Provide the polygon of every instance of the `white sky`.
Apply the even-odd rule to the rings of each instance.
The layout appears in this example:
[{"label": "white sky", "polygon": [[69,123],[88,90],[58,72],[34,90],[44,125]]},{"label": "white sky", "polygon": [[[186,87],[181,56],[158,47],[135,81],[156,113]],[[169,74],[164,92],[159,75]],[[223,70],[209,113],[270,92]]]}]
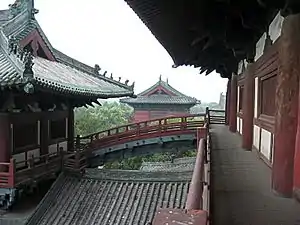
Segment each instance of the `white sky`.
[{"label": "white sky", "polygon": [[[187,67],[172,68],[173,62],[170,56],[136,15],[127,5],[124,0],[35,0],[35,8],[39,9],[39,13],[36,17],[48,38],[53,46],[68,55],[89,65],[99,64],[102,69],[113,73],[114,77],[122,76],[122,80],[129,79],[130,83],[135,80],[135,94],[140,92],[157,82],[160,74],[164,80],[169,79],[169,84],[180,91],[188,95],[195,97],[204,102],[218,101],[220,92],[226,92],[227,79],[223,79],[217,74],[213,72],[208,76],[200,75],[197,68]],[[6,9],[9,4],[14,2],[14,0],[0,0],[0,9]]]}]

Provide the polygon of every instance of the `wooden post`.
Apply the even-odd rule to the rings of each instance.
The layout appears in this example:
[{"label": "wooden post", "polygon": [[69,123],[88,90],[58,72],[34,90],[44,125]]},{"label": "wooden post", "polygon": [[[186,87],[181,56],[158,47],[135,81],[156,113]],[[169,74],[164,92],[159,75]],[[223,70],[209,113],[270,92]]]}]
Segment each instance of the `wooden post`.
[{"label": "wooden post", "polygon": [[75,145],[76,149],[78,149],[80,148],[80,135],[77,135],[76,138],[76,147]]},{"label": "wooden post", "polygon": [[248,150],[252,150],[253,138],[253,129],[254,107],[254,91],[255,87],[254,78],[254,64],[249,63],[247,68],[245,72],[244,90],[243,99],[242,98],[243,104],[243,115],[242,132],[243,130],[242,137],[242,147]]},{"label": "wooden post", "polygon": [[[283,23],[279,46],[279,73],[277,79],[276,97],[275,103],[276,107],[275,122],[274,154],[273,160],[272,185],[274,190],[281,195],[289,197],[292,195],[294,172],[295,143],[299,149],[299,143],[296,144],[297,122],[298,111],[299,91],[300,63],[300,28],[300,14],[296,15],[292,15],[285,18]],[[298,166],[296,165],[295,175],[300,175],[299,170],[297,171]],[[297,134],[297,140],[299,140],[299,134]],[[296,157],[300,157],[296,153]]]},{"label": "wooden post", "polygon": [[[296,77],[297,75],[299,80],[300,72],[300,45],[299,41],[300,35],[299,29],[300,23],[300,14],[298,14],[293,16],[289,16],[285,19],[284,26],[287,27],[289,23],[289,25],[291,30],[291,37],[293,45],[293,46],[290,47],[294,50],[292,52],[294,67],[294,72]],[[297,125],[296,142],[295,148],[293,178],[293,189],[295,197],[300,201],[300,89],[299,87],[298,104],[298,121]]]},{"label": "wooden post", "polygon": [[[10,126],[9,115],[7,114],[1,114],[0,117],[0,162],[4,162],[7,163],[10,161],[11,153],[11,145]],[[7,167],[1,166],[0,167],[0,172],[5,171],[7,171]]]},{"label": "wooden post", "polygon": [[228,79],[227,85],[226,100],[226,113],[225,117],[226,119],[225,124],[228,125],[229,125],[230,115],[230,104],[231,90],[231,86],[230,79]]},{"label": "wooden post", "polygon": [[42,116],[40,120],[40,153],[41,156],[44,155],[48,154],[49,150],[48,151],[49,146],[48,143],[49,137],[49,127],[48,118],[45,116],[48,114],[42,114]]},{"label": "wooden post", "polygon": [[237,75],[235,74],[233,74],[230,81],[231,85],[230,90],[230,112],[229,125],[229,129],[230,131],[235,133],[237,129]]},{"label": "wooden post", "polygon": [[71,106],[68,111],[68,124],[67,122],[68,130],[68,143],[67,150],[70,151],[74,149],[74,138],[75,134],[74,127],[74,110]]},{"label": "wooden post", "polygon": [[11,158],[9,166],[9,175],[8,186],[9,184],[10,188],[14,188],[15,186],[15,170],[16,172],[15,163],[15,159]]}]

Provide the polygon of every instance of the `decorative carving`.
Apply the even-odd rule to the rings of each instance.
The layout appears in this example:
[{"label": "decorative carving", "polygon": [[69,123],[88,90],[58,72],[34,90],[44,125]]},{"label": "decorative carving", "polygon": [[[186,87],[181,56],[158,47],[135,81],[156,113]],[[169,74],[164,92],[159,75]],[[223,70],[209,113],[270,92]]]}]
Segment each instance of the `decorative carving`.
[{"label": "decorative carving", "polygon": [[104,78],[106,76],[107,72],[106,70],[103,74]]},{"label": "decorative carving", "polygon": [[121,82],[121,77],[119,77],[118,80],[118,82]]},{"label": "decorative carving", "polygon": [[99,75],[99,71],[101,70],[100,66],[97,64],[95,64],[94,69],[94,73],[98,75]]},{"label": "decorative carving", "polygon": [[135,85],[135,82],[133,82],[131,86],[130,85],[131,89],[134,89]]},{"label": "decorative carving", "polygon": [[129,81],[128,78],[125,82],[125,85],[129,86],[128,85]]},{"label": "decorative carving", "polygon": [[264,48],[263,52],[265,53],[272,45],[273,43],[270,36],[268,32],[266,32],[266,37],[265,41]]},{"label": "decorative carving", "polygon": [[110,78],[113,79],[113,75],[112,72]]}]

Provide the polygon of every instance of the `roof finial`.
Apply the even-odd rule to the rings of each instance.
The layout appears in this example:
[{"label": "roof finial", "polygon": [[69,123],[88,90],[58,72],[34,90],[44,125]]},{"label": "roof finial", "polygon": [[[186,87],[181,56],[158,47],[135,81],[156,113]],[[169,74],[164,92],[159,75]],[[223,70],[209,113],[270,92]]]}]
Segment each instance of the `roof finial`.
[{"label": "roof finial", "polygon": [[159,81],[161,81],[162,75],[159,76]]},{"label": "roof finial", "polygon": [[168,81],[168,77],[166,80],[167,85],[168,83],[169,85]]}]

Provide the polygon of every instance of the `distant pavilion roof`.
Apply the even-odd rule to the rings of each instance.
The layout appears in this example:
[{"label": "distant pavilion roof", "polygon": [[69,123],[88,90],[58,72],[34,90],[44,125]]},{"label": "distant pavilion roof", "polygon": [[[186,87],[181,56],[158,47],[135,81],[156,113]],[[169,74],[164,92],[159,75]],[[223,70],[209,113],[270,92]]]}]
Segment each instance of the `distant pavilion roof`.
[{"label": "distant pavilion roof", "polygon": [[[105,72],[98,72],[101,70],[99,66],[91,67],[72,58],[53,48],[34,16],[37,10],[33,8],[33,0],[25,0],[21,1],[17,1],[12,5],[10,5],[10,9],[0,11],[0,86],[2,90],[6,88],[16,88],[21,91],[28,82],[24,74],[32,71],[32,81],[34,88],[43,91],[53,92],[57,94],[77,96],[81,98],[89,99],[133,96],[134,82],[130,87],[127,80],[121,83],[121,77],[114,81],[112,73],[109,78]],[[42,47],[43,50],[47,52],[50,58],[44,58],[36,56],[28,56],[24,49],[27,38],[31,35],[40,38],[37,47]]]},{"label": "distant pavilion roof", "polygon": [[198,103],[199,101],[195,98],[186,95],[180,92],[174,88],[167,82],[161,80],[161,77],[158,82],[144,91],[138,94],[136,98],[125,98],[120,100],[120,102],[130,104],[128,105],[143,104],[167,104],[188,105],[194,105]]}]

